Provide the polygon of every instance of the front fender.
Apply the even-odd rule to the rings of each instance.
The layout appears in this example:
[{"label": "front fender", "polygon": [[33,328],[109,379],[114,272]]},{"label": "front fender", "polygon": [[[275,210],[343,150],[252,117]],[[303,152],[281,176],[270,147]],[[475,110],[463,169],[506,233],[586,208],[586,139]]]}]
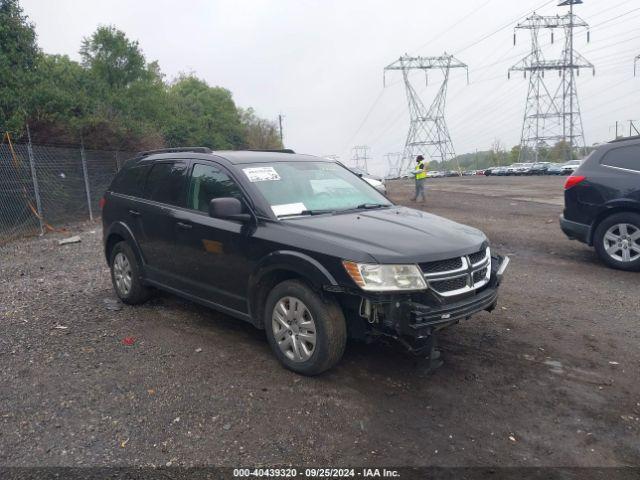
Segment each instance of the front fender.
[{"label": "front fender", "polygon": [[291,274],[308,282],[312,288],[321,291],[326,287],[339,285],[332,274],[317,260],[306,254],[296,251],[281,250],[271,253],[258,262],[249,279],[248,289],[249,309],[252,317],[257,324],[261,323],[261,314],[264,301],[269,291],[273,286],[273,274],[281,273],[286,276]]}]

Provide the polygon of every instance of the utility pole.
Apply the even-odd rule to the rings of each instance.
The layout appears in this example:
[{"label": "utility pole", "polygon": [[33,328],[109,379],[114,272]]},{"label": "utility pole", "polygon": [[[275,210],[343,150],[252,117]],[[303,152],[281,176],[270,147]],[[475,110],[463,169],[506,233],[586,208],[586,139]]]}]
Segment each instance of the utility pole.
[{"label": "utility pole", "polygon": [[640,61],[640,53],[639,55],[635,57],[634,62],[634,76],[636,76],[636,73],[638,61]]},{"label": "utility pole", "polygon": [[283,146],[284,148],[283,137],[283,128],[282,121],[284,117],[282,114],[279,114],[278,116],[279,128],[279,135],[282,148]]},{"label": "utility pole", "polygon": [[[446,95],[450,71],[453,68],[464,68],[467,72],[467,83],[468,81],[468,66],[445,52],[442,56],[422,57],[412,57],[406,54],[383,69],[383,84],[387,71],[398,70],[402,72],[410,116],[410,124],[404,148],[402,164],[399,170],[404,171],[408,169],[417,155],[421,154],[429,161],[436,161],[443,162],[455,158],[455,152],[445,120],[444,113],[446,102]],[[428,82],[428,72],[433,69],[440,70],[443,75],[443,80],[435,97],[428,110],[419,96],[409,78],[410,71],[421,70],[425,73],[425,82]]]},{"label": "utility pole", "polygon": [[[565,0],[557,6],[569,6],[570,10],[566,15],[542,16],[534,13],[514,28],[531,30],[531,53],[509,69],[509,77],[513,71],[522,71],[525,78],[529,72],[529,86],[522,130],[519,161],[540,160],[541,152],[562,141],[566,160],[572,159],[576,148],[584,149],[585,141],[577,93],[575,76],[582,68],[590,68],[595,75],[595,67],[579,53],[574,50],[574,29],[578,27],[588,29],[588,24],[573,13],[573,5],[581,4],[583,0]],[[552,44],[554,39],[553,31],[560,28],[564,33],[564,45],[560,59],[545,59],[539,40],[540,30],[550,30]],[[553,86],[551,81],[545,80],[545,72],[558,71],[560,83]],[[587,29],[587,42],[591,38]]]},{"label": "utility pole", "polygon": [[365,145],[361,146],[354,146],[352,150],[353,154],[352,153],[352,158],[353,166],[362,170],[368,172],[367,160],[369,160],[368,153],[369,147]]}]

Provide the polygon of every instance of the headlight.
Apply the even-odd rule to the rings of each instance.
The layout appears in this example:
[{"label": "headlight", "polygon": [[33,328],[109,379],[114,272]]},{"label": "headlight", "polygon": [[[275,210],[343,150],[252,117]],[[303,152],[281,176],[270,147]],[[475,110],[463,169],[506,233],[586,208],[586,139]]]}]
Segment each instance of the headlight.
[{"label": "headlight", "polygon": [[364,290],[371,291],[391,291],[420,290],[428,288],[422,273],[416,264],[404,265],[394,265],[364,264],[347,261],[342,261],[347,272],[357,285]]}]

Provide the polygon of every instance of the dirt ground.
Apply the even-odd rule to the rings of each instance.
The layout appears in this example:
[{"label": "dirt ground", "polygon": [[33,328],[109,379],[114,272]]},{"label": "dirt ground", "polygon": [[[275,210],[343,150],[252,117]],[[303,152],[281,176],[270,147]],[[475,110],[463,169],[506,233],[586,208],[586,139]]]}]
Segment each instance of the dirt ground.
[{"label": "dirt ground", "polygon": [[[336,466],[358,465],[419,466],[603,466],[640,465],[640,276],[603,267],[589,247],[565,239],[556,222],[562,207],[562,177],[429,179],[426,202],[418,207],[482,229],[490,237],[494,250],[512,257],[496,312],[480,314],[447,331],[441,338],[445,366],[428,375],[425,365],[388,346],[350,343],[340,366],[318,378],[304,378],[280,368],[262,333],[248,325],[165,294],[140,307],[127,307],[116,302],[102,253],[100,226],[93,224],[78,225],[69,232],[9,244],[0,249],[0,466],[60,465],[203,465],[248,466],[282,464]],[[410,205],[411,182],[391,182],[390,195],[396,202]],[[83,242],[59,247],[58,238],[78,233]],[[123,345],[124,337],[133,337],[134,345]]]}]

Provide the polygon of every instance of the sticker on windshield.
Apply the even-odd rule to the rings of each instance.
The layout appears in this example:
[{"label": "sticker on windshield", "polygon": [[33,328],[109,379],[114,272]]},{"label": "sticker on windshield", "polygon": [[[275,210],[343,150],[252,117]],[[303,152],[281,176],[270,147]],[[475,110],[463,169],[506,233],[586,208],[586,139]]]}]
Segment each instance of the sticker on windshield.
[{"label": "sticker on windshield", "polygon": [[306,206],[302,203],[292,203],[288,204],[273,205],[271,208],[275,215],[279,217],[289,215],[295,215],[299,214],[304,211],[307,210]]},{"label": "sticker on windshield", "polygon": [[282,179],[274,168],[269,166],[270,167],[258,167],[244,168],[243,170],[250,182],[273,181],[277,181]]}]

